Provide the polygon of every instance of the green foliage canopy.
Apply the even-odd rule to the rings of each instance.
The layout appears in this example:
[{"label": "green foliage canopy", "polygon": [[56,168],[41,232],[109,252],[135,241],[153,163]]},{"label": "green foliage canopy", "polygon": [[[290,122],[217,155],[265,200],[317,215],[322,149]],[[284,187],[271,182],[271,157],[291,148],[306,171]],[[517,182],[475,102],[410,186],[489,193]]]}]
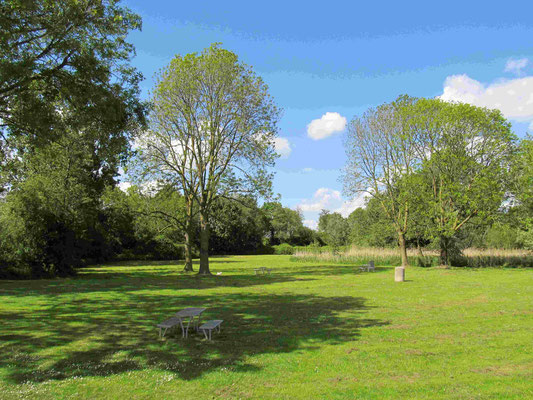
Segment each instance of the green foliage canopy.
[{"label": "green foliage canopy", "polygon": [[153,96],[153,108],[150,120],[150,128],[139,140],[139,150],[144,175],[170,183],[183,192],[189,205],[193,200],[198,206],[200,217],[200,273],[208,275],[209,215],[213,204],[220,197],[231,198],[237,195],[269,195],[271,191],[271,174],[268,169],[275,161],[274,141],[280,112],[269,95],[267,85],[253,72],[252,68],[240,62],[235,54],[215,44],[198,54],[194,53],[176,57],[159,74]]},{"label": "green foliage canopy", "polygon": [[340,214],[335,212],[331,213],[326,210],[322,210],[319,217],[318,226],[318,230],[323,236],[327,244],[336,248],[344,245],[347,243],[349,235],[349,225],[347,220]]}]

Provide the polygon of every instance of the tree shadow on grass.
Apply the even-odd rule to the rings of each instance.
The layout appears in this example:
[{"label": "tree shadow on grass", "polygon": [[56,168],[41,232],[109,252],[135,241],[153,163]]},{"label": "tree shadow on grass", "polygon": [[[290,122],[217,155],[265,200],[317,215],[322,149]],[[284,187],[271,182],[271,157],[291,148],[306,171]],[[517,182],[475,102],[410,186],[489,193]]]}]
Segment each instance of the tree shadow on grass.
[{"label": "tree shadow on grass", "polygon": [[[345,275],[357,275],[362,274],[359,269],[351,265],[333,264],[320,265],[303,263],[279,268],[272,266],[272,274],[262,275],[255,275],[253,265],[245,268],[239,266],[234,269],[224,269],[221,276],[199,276],[195,274],[183,274],[172,265],[155,263],[139,265],[135,262],[122,265],[98,266],[84,269],[76,277],[66,278],[18,281],[0,281],[0,289],[4,295],[29,296],[48,294],[52,297],[58,294],[67,294],[73,292],[84,293],[118,291],[122,292],[141,290],[186,290],[195,289],[200,290],[221,287],[234,287],[241,288],[280,283],[315,280],[314,276]],[[376,267],[376,271],[368,274],[386,272],[392,269],[385,267]],[[215,259],[212,265],[216,270],[216,264],[222,262]]]},{"label": "tree shadow on grass", "polygon": [[[80,270],[88,269],[114,267],[132,267],[130,268],[141,267],[158,266],[175,267],[179,271],[183,270],[184,266],[184,260],[118,260],[104,263],[89,265],[80,268]],[[244,260],[238,260],[232,259],[231,261],[221,260],[224,258],[232,258],[236,256],[215,255],[210,257],[210,262],[216,264],[237,264],[247,262]],[[193,259],[193,265],[199,266],[199,259]]]},{"label": "tree shadow on grass", "polygon": [[376,266],[374,272],[361,271],[360,266],[341,264],[311,264],[303,263],[298,267],[292,267],[289,269],[279,270],[280,274],[316,275],[318,276],[339,275],[356,275],[365,274],[384,273],[392,271],[394,267],[388,267]]},{"label": "tree shadow on grass", "polygon": [[[324,345],[333,345],[357,340],[365,327],[384,325],[388,322],[364,318],[365,299],[358,297],[322,297],[311,295],[284,294],[280,295],[247,293],[188,296],[163,295],[151,290],[148,294],[122,293],[119,299],[85,299],[64,303],[58,300],[46,308],[18,314],[7,313],[1,314],[3,325],[0,336],[0,368],[4,368],[6,378],[13,383],[38,382],[88,376],[105,376],[148,368],[168,371],[188,380],[195,379],[207,372],[223,368],[235,371],[259,371],[261,367],[246,362],[252,355],[288,353],[296,351],[312,351]],[[186,340],[180,334],[159,340],[155,325],[180,309],[188,306],[200,306],[208,308],[202,319],[223,319],[222,331],[214,334],[211,343],[193,331]]]},{"label": "tree shadow on grass", "polygon": [[232,287],[240,288],[279,283],[315,280],[310,277],[296,277],[294,272],[265,275],[256,275],[250,270],[239,270],[240,274],[227,273],[223,275],[201,276],[194,274],[179,274],[169,269],[156,269],[149,267],[125,271],[111,267],[107,268],[87,270],[75,277],[66,279],[29,280],[21,284],[16,282],[0,281],[0,288],[3,294],[17,296],[31,296],[50,293],[51,297],[60,294],[67,294],[72,292],[83,293],[90,293],[115,291],[122,292],[142,290],[189,290],[194,289],[199,290],[215,288]]}]

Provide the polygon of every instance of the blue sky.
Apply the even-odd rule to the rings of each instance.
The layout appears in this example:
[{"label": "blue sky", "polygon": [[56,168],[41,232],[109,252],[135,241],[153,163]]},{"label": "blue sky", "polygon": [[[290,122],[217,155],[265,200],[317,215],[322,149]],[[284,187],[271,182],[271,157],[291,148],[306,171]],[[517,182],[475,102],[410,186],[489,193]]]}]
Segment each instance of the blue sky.
[{"label": "blue sky", "polygon": [[345,123],[372,106],[391,101],[401,94],[428,97],[441,96],[445,99],[469,102],[477,105],[500,109],[512,123],[517,135],[523,136],[533,121],[533,5],[531,1],[508,1],[497,6],[485,1],[410,2],[374,1],[370,2],[340,1],[319,2],[281,1],[256,2],[246,1],[197,1],[193,2],[128,0],[122,3],[143,17],[143,32],[133,32],[129,38],[138,52],[133,64],[144,74],[143,95],[148,98],[155,72],[167,65],[174,55],[200,51],[214,42],[221,42],[223,47],[234,52],[269,84],[270,92],[284,112],[279,128],[279,149],[283,156],[277,163],[274,187],[285,205],[302,210],[307,226],[314,226],[321,208],[342,212],[345,216],[361,203],[361,199],[343,198],[339,176],[345,161],[342,139]]}]

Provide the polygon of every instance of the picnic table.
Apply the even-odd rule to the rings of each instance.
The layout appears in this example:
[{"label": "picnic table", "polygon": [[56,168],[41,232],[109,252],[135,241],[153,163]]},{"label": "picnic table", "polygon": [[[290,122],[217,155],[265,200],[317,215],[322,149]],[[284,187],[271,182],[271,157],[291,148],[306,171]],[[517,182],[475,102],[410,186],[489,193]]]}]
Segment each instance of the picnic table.
[{"label": "picnic table", "polygon": [[[175,317],[179,319],[179,323],[181,327],[182,331],[182,336],[186,338],[188,337],[188,330],[191,323],[192,322],[196,330],[198,330],[199,323],[200,321],[201,315],[207,308],[203,308],[189,307],[191,308],[186,308],[176,313]],[[186,327],[184,325],[184,320],[188,318]]]},{"label": "picnic table", "polygon": [[189,307],[191,308],[186,308],[177,312],[175,316],[157,325],[159,329],[159,335],[162,339],[166,333],[168,329],[171,329],[178,325],[182,328],[182,337],[187,338],[188,336],[188,331],[191,324],[198,330],[201,315],[207,308],[203,308]]},{"label": "picnic table", "polygon": [[272,270],[271,268],[261,267],[254,269],[255,273],[255,275],[258,275],[259,273],[263,274],[263,275],[267,273],[270,274]]}]

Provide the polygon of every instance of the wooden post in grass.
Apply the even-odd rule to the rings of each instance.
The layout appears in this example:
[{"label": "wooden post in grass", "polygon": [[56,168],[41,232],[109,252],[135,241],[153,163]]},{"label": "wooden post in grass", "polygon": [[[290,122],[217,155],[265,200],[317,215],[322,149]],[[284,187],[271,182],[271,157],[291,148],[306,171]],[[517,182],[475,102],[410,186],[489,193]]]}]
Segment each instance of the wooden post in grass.
[{"label": "wooden post in grass", "polygon": [[395,270],[395,282],[401,282],[405,281],[405,268],[403,267],[396,267]]}]

